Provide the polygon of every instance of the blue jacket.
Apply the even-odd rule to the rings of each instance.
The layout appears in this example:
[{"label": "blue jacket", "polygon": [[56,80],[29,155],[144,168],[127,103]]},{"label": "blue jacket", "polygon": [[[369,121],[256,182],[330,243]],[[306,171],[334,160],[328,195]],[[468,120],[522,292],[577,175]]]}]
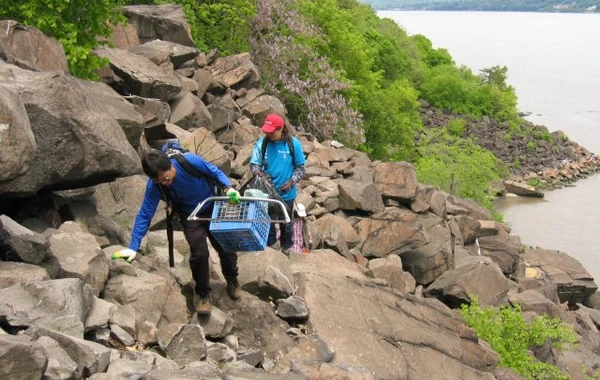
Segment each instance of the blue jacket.
[{"label": "blue jacket", "polygon": [[[190,214],[200,202],[204,201],[208,197],[214,196],[213,185],[205,178],[198,178],[186,172],[175,159],[171,159],[171,163],[175,168],[177,173],[172,183],[167,187],[171,195],[173,202],[178,206],[178,210],[186,215]],[[142,240],[149,228],[151,221],[155,214],[161,198],[161,193],[159,185],[155,184],[152,179],[148,179],[144,198],[134,223],[129,248],[135,251],[139,249]],[[230,182],[226,175],[214,165],[206,161],[200,157],[192,153],[185,153],[184,156],[189,163],[195,167],[201,172],[224,188],[230,187]]]},{"label": "blue jacket", "polygon": [[[296,137],[292,137],[292,142],[294,146],[294,157],[291,157],[291,153],[286,140],[284,139],[277,141],[269,141],[267,147],[265,157],[268,164],[265,172],[271,176],[274,185],[283,200],[287,201],[294,200],[297,194],[297,189],[295,184],[290,191],[280,193],[279,189],[284,183],[291,179],[297,167],[303,168],[305,163],[305,159],[300,141]],[[262,147],[265,137],[258,140],[255,144],[252,155],[249,163],[264,168],[263,161],[263,157],[261,157]]]}]

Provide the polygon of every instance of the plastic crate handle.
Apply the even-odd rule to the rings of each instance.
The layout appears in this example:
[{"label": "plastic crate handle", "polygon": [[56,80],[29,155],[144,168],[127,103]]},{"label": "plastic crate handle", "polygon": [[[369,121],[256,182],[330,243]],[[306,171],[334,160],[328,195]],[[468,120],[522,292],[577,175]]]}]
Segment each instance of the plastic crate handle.
[{"label": "plastic crate handle", "polygon": [[[281,208],[284,216],[284,220],[270,220],[271,223],[290,223],[291,220],[284,203],[278,200],[265,198],[251,197],[240,197],[240,201],[244,201],[267,202],[274,203],[278,204]],[[200,211],[208,202],[221,201],[229,201],[229,198],[226,196],[212,196],[214,197],[209,197],[199,203],[186,220],[192,221],[197,220],[212,220],[212,218],[201,218],[197,216]]]}]

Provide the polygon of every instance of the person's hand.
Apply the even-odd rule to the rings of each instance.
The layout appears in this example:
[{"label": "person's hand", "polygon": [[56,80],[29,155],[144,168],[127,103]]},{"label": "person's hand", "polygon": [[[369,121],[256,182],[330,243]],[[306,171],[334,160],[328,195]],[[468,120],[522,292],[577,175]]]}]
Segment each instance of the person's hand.
[{"label": "person's hand", "polygon": [[228,196],[230,205],[231,204],[238,204],[241,202],[240,197],[240,193],[236,190],[233,188],[231,188],[227,190],[226,195]]},{"label": "person's hand", "polygon": [[294,183],[292,179],[291,179],[286,182],[280,187],[280,191],[285,192],[286,192],[292,189],[294,185]]},{"label": "person's hand", "polygon": [[132,250],[132,249],[127,248],[116,252],[111,256],[111,259],[124,259],[128,262],[132,262],[135,258],[137,254],[137,252]]}]

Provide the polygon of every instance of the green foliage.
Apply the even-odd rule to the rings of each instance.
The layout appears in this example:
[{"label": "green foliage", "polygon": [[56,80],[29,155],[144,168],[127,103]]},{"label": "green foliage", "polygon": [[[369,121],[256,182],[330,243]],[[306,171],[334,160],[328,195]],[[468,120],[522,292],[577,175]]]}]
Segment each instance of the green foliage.
[{"label": "green foliage", "polygon": [[446,127],[446,130],[447,128],[449,134],[457,137],[461,137],[463,135],[465,127],[465,121],[462,119],[454,118],[449,121]]},{"label": "green foliage", "polygon": [[540,179],[537,177],[532,177],[527,180],[527,184],[535,188],[539,187],[540,183]]},{"label": "green foliage", "polygon": [[513,164],[512,163],[513,168],[518,169],[520,169],[522,166],[520,159],[518,157],[514,159]]},{"label": "green foliage", "polygon": [[418,150],[422,156],[416,163],[418,180],[423,183],[436,186],[445,191],[462,197],[471,199],[488,208],[493,209],[492,199],[494,195],[490,186],[492,182],[500,179],[500,163],[494,155],[478,146],[468,139],[460,139],[449,135],[447,131],[441,130],[420,143]]},{"label": "green foliage", "polygon": [[462,304],[459,311],[465,319],[468,325],[476,331],[479,337],[489,343],[494,350],[499,354],[501,360],[499,366],[510,368],[528,379],[568,379],[569,377],[563,373],[555,366],[540,362],[528,354],[528,350],[545,342],[549,338],[554,348],[559,349],[568,343],[572,344],[577,341],[577,336],[570,327],[564,325],[560,318],[549,318],[545,316],[536,316],[532,322],[528,322],[523,319],[520,306],[495,308],[490,307],[486,309],[479,308],[476,297],[470,305]]},{"label": "green foliage", "polygon": [[[467,115],[477,118],[487,115],[500,120],[513,120],[517,118],[516,106],[517,98],[513,88],[509,86],[504,88],[491,80],[476,76],[465,65],[459,68],[447,64],[433,67],[426,71],[420,88],[423,98],[436,107],[452,110],[453,112]],[[499,81],[497,77],[493,81]]]},{"label": "green foliage", "polygon": [[368,121],[365,125],[367,140],[371,156],[377,159],[400,161],[401,160],[410,160],[415,158],[414,141],[415,132],[421,128],[421,121],[417,109],[418,105],[417,96],[417,91],[405,81],[398,81],[389,87],[372,93],[361,105],[364,117]]},{"label": "green foliage", "polygon": [[443,65],[454,65],[454,62],[451,56],[447,50],[442,48],[438,49],[434,49],[431,41],[425,36],[420,34],[412,35],[412,38],[418,48],[420,53],[422,57],[423,62],[429,67],[433,67]]},{"label": "green foliage", "polygon": [[[216,47],[224,56],[249,51],[248,38],[250,34],[250,24],[252,19],[256,14],[256,4],[254,0],[210,0],[206,1],[190,0],[153,0],[152,4],[179,4],[183,9],[187,18],[195,44],[200,50],[207,51]],[[147,3],[149,1],[137,0],[128,0],[129,4]]]},{"label": "green foliage", "polygon": [[63,45],[72,75],[86,79],[96,79],[94,71],[106,64],[106,60],[93,54],[91,50],[102,44],[96,37],[109,37],[112,32],[110,24],[115,24],[125,20],[118,10],[119,0],[47,0],[43,1],[35,0],[16,0],[0,2],[0,18],[15,20],[23,24],[34,26],[47,35],[58,39]]}]

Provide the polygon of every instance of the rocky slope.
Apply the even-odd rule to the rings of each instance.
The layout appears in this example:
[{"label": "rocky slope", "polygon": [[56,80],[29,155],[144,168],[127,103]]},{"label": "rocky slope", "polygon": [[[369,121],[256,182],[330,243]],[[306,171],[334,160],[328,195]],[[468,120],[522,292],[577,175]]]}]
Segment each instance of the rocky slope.
[{"label": "rocky slope", "polygon": [[[272,111],[285,115],[285,105],[261,90],[258,73],[248,54],[226,57],[200,53],[193,47],[181,9],[171,6],[126,8],[131,25],[116,30],[115,47],[97,51],[111,62],[101,74],[103,84],[78,80],[65,73],[60,45],[29,28],[0,24],[7,35],[0,35],[0,92],[1,157],[0,274],[0,378],[15,379],[346,379],[516,379],[520,376],[498,367],[499,356],[466,325],[455,307],[477,293],[481,306],[519,304],[527,315],[557,316],[575,329],[580,343],[561,352],[546,346],[531,352],[540,360],[555,364],[575,379],[600,366],[600,304],[592,277],[579,263],[564,252],[524,247],[508,227],[492,220],[490,212],[473,203],[417,182],[414,168],[406,162],[374,163],[365,154],[306,134],[299,135],[307,161],[307,176],[300,184],[299,201],[307,207],[315,248],[311,253],[286,256],[274,249],[238,253],[243,297],[237,302],[227,298],[217,256],[210,252],[214,310],[209,318],[199,319],[193,312],[193,284],[187,260],[190,251],[180,230],[175,232],[175,267],[169,268],[163,216],[159,209],[139,257],[132,263],[110,260],[110,255],[125,245],[146,184],[136,155],[175,137],[222,168],[237,186],[250,178],[247,162],[265,116]],[[32,38],[27,55],[10,44],[24,37]]]},{"label": "rocky slope", "polygon": [[574,142],[561,132],[557,131],[550,133],[546,127],[533,124],[525,120],[519,131],[511,131],[507,123],[499,122],[485,117],[481,120],[474,120],[470,118],[441,111],[429,106],[426,102],[422,101],[421,117],[425,128],[441,128],[447,125],[450,120],[457,118],[465,121],[465,127],[462,137],[469,138],[495,155],[509,168],[511,175],[511,180],[517,182],[525,182],[532,180],[538,186],[542,188],[557,188],[586,177],[600,169],[600,157]]}]

